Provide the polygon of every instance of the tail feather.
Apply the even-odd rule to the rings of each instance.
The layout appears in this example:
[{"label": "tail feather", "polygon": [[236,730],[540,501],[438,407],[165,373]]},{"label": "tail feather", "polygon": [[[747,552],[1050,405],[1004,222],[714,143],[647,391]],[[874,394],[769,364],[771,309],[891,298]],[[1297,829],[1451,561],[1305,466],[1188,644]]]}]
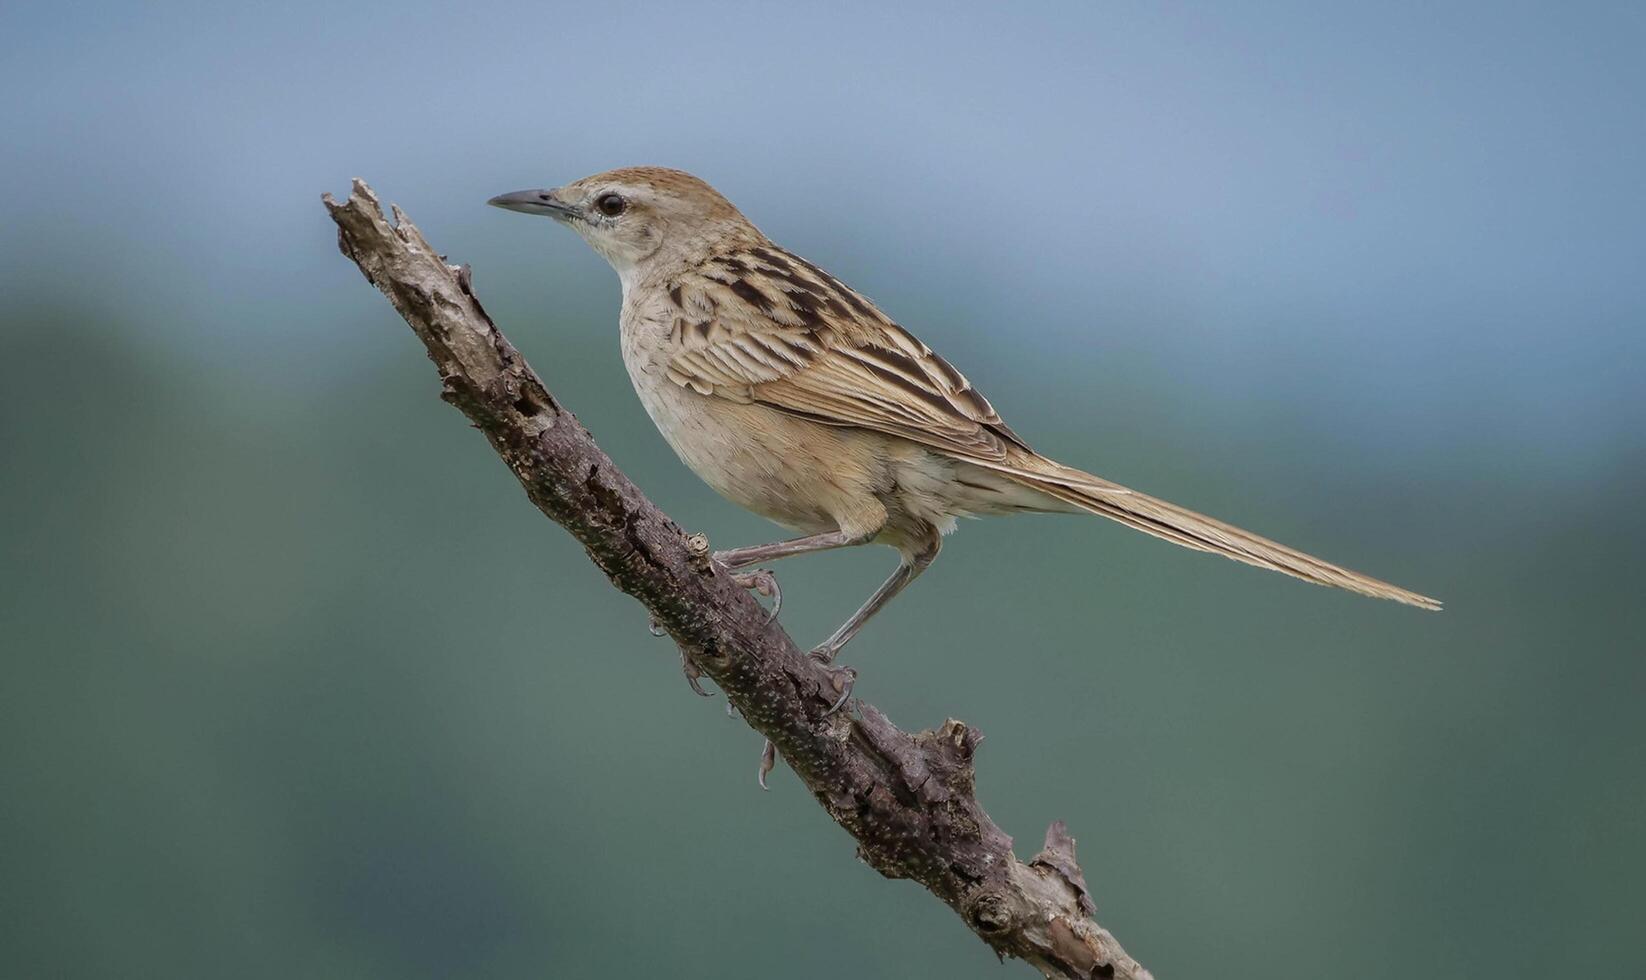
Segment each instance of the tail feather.
[{"label": "tail feather", "polygon": [[1121,487],[1085,473],[1058,465],[1053,473],[1043,476],[1012,475],[1018,482],[1081,510],[1103,516],[1125,525],[1188,548],[1215,553],[1248,564],[1280,572],[1308,581],[1432,610],[1440,610],[1440,601],[1335,565],[1228,524],[1159,499]]}]

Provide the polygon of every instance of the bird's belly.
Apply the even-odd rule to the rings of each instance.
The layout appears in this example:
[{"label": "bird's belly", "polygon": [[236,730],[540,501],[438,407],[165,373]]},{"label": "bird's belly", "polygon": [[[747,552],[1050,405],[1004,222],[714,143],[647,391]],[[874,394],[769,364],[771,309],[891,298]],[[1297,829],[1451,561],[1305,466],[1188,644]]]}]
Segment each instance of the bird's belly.
[{"label": "bird's belly", "polygon": [[635,385],[643,405],[667,442],[687,466],[717,492],[732,502],[785,526],[809,533],[859,526],[872,531],[886,519],[876,492],[887,480],[871,446],[857,444],[848,432],[790,416],[762,405],[738,403],[702,395],[670,384],[654,385],[640,382]]}]

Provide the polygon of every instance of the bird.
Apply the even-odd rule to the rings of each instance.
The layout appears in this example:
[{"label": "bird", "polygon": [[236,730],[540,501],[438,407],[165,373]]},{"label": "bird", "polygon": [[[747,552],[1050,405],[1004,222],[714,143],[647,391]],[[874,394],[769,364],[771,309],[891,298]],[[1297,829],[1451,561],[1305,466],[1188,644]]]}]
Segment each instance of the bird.
[{"label": "bird", "polygon": [[[556,187],[509,192],[489,199],[490,206],[551,218],[573,230],[614,268],[621,283],[620,340],[621,356],[640,401],[662,436],[691,470],[722,496],[797,533],[785,540],[713,552],[713,558],[750,587],[781,598],[765,565],[777,559],[871,543],[890,546],[900,554],[896,569],[843,624],[809,653],[828,666],[872,617],[932,565],[958,518],[1036,512],[1099,515],[1166,541],[1320,584],[1437,611],[1440,601],[1333,564],[1229,524],[1052,460],[1034,450],[954,366],[842,280],[773,242],[709,183],[678,169],[641,166],[609,170]],[[856,672],[849,671],[831,713],[846,701]]]}]

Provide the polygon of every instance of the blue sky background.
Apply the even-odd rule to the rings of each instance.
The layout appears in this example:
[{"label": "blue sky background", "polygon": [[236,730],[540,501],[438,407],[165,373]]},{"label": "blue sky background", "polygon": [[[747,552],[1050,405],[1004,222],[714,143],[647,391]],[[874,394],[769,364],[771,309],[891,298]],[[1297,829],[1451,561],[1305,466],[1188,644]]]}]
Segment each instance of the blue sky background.
[{"label": "blue sky background", "polygon": [[[750,792],[756,742],[686,692],[630,601],[611,592],[443,404],[410,337],[337,252],[318,197],[362,175],[474,275],[489,310],[608,450],[677,518],[729,545],[774,533],[713,496],[672,459],[637,406],[616,355],[616,277],[572,235],[483,205],[490,195],[640,162],[684,167],[715,183],[772,237],[850,281],[963,368],[1019,431],[1048,453],[1449,601],[1438,618],[1324,592],[1067,519],[967,524],[938,568],[852,647],[867,697],[910,726],[958,715],[985,728],[982,798],[1028,852],[1050,818],[1069,821],[1108,924],[1163,978],[1253,963],[1295,976],[1382,976],[1392,946],[1444,976],[1633,970],[1646,859],[1641,581],[1646,402],[1646,8],[1636,4],[477,4],[10,4],[0,8],[1,505],[0,638],[13,679],[0,694],[0,756],[12,800],[0,817],[0,973],[35,976],[834,975],[1012,976],[912,885],[879,881],[781,771],[772,795]],[[885,573],[890,555],[867,552],[784,566],[787,624],[803,643],[823,634]],[[644,708],[642,722],[614,722],[617,692]]]}]

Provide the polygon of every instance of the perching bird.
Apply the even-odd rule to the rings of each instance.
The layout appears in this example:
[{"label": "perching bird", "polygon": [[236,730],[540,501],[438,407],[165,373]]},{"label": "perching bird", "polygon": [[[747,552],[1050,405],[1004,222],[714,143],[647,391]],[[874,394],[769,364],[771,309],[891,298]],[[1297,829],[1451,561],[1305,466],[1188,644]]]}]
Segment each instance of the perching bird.
[{"label": "perching bird", "polygon": [[622,281],[621,352],[639,398],[666,440],[691,469],[721,495],[803,535],[791,540],[715,552],[716,559],[734,571],[792,555],[869,543],[887,544],[901,552],[900,565],[859,610],[811,653],[829,664],[868,619],[931,564],[958,517],[1029,512],[1081,512],[1101,515],[1159,538],[1314,582],[1436,610],[1440,602],[1317,559],[1262,537],[1050,460],[1034,451],[952,365],[835,277],[773,243],[716,190],[690,174],[666,168],[634,167],[597,174],[558,188],[503,194],[487,202],[500,208],[552,217],[576,231],[613,266]]}]

